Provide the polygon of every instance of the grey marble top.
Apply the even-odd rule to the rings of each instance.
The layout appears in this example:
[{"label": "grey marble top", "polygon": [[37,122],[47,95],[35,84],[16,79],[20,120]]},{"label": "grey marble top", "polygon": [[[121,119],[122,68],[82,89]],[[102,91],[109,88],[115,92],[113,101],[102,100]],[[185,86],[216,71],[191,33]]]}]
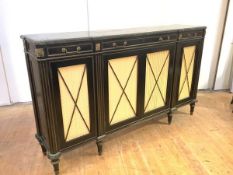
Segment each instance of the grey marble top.
[{"label": "grey marble top", "polygon": [[117,36],[122,35],[120,36],[137,35],[148,33],[149,34],[154,33],[158,33],[168,31],[181,31],[191,29],[202,29],[207,27],[201,26],[180,25],[170,25],[168,26],[161,26],[151,27],[131,28],[112,30],[105,30],[93,31],[87,32],[89,31],[74,32],[58,33],[54,33],[36,34],[22,35],[21,38],[25,39],[30,42],[37,44],[43,44],[61,41],[62,40],[66,41],[79,40],[86,40],[96,38],[105,38]]}]

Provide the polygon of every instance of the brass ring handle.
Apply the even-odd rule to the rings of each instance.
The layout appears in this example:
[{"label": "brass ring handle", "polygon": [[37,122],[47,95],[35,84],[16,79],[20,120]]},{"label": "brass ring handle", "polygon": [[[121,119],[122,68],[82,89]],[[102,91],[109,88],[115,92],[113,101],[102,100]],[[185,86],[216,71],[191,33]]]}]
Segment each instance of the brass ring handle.
[{"label": "brass ring handle", "polygon": [[181,33],[179,36],[179,40],[180,39],[183,37]]},{"label": "brass ring handle", "polygon": [[127,45],[127,41],[124,41],[123,44],[125,47]]},{"label": "brass ring handle", "polygon": [[79,46],[76,48],[77,52],[81,51],[81,47]]},{"label": "brass ring handle", "polygon": [[163,37],[159,37],[159,41],[163,41]]},{"label": "brass ring handle", "polygon": [[62,52],[65,53],[67,53],[67,49],[66,48],[62,48]]},{"label": "brass ring handle", "polygon": [[116,45],[118,44],[114,42],[112,45],[114,47],[118,46]]}]

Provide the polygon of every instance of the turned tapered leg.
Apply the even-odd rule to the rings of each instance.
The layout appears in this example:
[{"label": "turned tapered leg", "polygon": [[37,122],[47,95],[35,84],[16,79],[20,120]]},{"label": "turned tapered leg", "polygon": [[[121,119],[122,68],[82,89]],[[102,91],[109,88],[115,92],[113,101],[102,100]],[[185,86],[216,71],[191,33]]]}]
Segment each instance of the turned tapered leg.
[{"label": "turned tapered leg", "polygon": [[47,150],[46,149],[43,145],[39,145],[41,146],[41,148],[43,155],[46,155]]},{"label": "turned tapered leg", "polygon": [[98,136],[96,140],[97,150],[98,148],[98,154],[101,155],[102,155],[103,147],[103,140],[105,136],[106,135],[100,135],[102,136]]},{"label": "turned tapered leg", "polygon": [[194,110],[195,106],[195,103],[191,103],[190,106],[190,115],[193,115]]},{"label": "turned tapered leg", "polygon": [[54,174],[57,175],[59,174],[59,159],[57,160],[51,160],[52,166],[53,164]]},{"label": "turned tapered leg", "polygon": [[[233,98],[232,96],[231,104],[233,104]],[[232,112],[233,114],[233,109]]]},{"label": "turned tapered leg", "polygon": [[54,153],[56,154],[51,154],[49,151],[47,155],[49,159],[50,159],[53,166],[54,172],[55,175],[58,175],[59,173],[59,161],[61,160],[59,160],[61,153],[60,152]]},{"label": "turned tapered leg", "polygon": [[172,113],[173,112],[170,112],[166,115],[168,115],[168,124],[170,125],[172,121],[172,116],[173,118]]},{"label": "turned tapered leg", "polygon": [[99,156],[100,155],[102,155],[102,150],[103,148],[102,141],[97,140],[96,142],[98,151]]}]

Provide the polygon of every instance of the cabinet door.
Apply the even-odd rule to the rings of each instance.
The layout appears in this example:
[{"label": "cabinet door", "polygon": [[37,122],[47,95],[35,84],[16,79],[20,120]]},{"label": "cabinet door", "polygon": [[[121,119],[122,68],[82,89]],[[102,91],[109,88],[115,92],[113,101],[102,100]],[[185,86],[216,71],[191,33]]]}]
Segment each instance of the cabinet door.
[{"label": "cabinet door", "polygon": [[169,110],[170,104],[172,84],[172,77],[175,52],[175,43],[159,46],[150,46],[146,48],[140,48],[112,54],[107,54],[103,55],[104,61],[104,76],[105,114],[105,121],[108,131],[125,125],[157,112]]},{"label": "cabinet door", "polygon": [[184,103],[188,103],[196,99],[197,88],[199,76],[201,58],[202,50],[202,45],[203,41],[201,40],[195,40],[193,41],[188,41],[180,43],[177,48],[176,67],[174,83],[174,94],[173,105],[180,105]]},{"label": "cabinet door", "polygon": [[145,91],[144,104],[144,108],[143,110],[145,114],[148,114],[163,110],[169,108],[170,102],[172,82],[172,77],[175,52],[175,45],[173,44],[174,45],[161,46],[150,50],[146,52],[145,59],[145,88],[144,93]]},{"label": "cabinet door", "polygon": [[106,125],[108,129],[116,127],[120,125],[123,125],[131,121],[136,120],[137,116],[137,107],[138,85],[138,76],[139,56],[137,52],[128,51],[130,52],[125,52],[113,54],[109,54],[103,55],[104,61],[104,85],[105,103]]},{"label": "cabinet door", "polygon": [[59,129],[62,147],[64,148],[91,138],[96,135],[95,125],[95,121],[93,83],[93,74],[92,65],[93,57],[86,57],[84,58],[75,58],[68,60],[57,61],[52,64],[55,87],[56,91],[55,94],[55,98],[57,115],[59,123]]}]

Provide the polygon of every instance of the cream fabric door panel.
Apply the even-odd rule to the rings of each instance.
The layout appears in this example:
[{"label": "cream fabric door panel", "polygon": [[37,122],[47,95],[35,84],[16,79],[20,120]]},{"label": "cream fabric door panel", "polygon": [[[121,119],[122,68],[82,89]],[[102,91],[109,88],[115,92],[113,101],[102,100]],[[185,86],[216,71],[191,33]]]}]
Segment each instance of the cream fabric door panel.
[{"label": "cream fabric door panel", "polygon": [[90,133],[90,127],[89,104],[89,99],[87,79],[87,69],[85,64],[79,64],[81,65],[76,65],[58,68],[58,76],[60,92],[61,104],[63,122],[65,141],[69,141],[76,138],[83,136]]},{"label": "cream fabric door panel", "polygon": [[189,46],[183,48],[182,63],[180,77],[179,91],[178,100],[182,100],[187,98],[190,97],[190,93],[192,85],[193,72],[194,68],[195,56],[196,46]]},{"label": "cream fabric door panel", "polygon": [[137,56],[129,56],[131,57],[126,57],[114,59],[110,59],[108,62],[108,78],[109,100],[109,124],[111,125],[132,118],[136,116],[137,93],[137,80],[138,64],[138,60]]},{"label": "cream fabric door panel", "polygon": [[147,54],[146,61],[146,65],[145,90],[144,111],[146,112],[162,107],[166,104],[167,84],[168,78],[169,60],[170,54],[169,50],[164,50],[166,51],[160,51],[152,53]]}]

